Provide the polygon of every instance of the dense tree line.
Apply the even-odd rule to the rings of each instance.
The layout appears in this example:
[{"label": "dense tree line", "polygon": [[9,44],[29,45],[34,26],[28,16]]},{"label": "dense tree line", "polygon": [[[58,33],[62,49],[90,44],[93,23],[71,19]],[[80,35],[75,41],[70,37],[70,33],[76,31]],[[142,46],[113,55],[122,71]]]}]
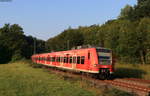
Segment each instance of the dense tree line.
[{"label": "dense tree line", "polygon": [[6,24],[1,28],[0,29],[0,63],[6,63],[10,61],[14,61],[19,60],[23,58],[25,58],[29,59],[32,54],[33,54],[34,46],[34,42],[36,42],[36,47],[37,53],[44,52],[45,48],[45,42],[41,40],[36,39],[35,37],[29,36],[25,36],[22,27],[17,24],[9,25],[11,24]]},{"label": "dense tree line", "polygon": [[150,59],[149,61],[150,55],[150,0],[138,0],[138,1],[137,5],[133,6],[133,7],[129,5],[125,6],[121,11],[120,16],[119,14],[118,19],[112,20],[107,21],[106,23],[102,25],[82,26],[79,27],[75,29],[69,28],[65,30],[60,34],[46,41],[46,50],[48,51],[52,51],[67,50],[71,48],[72,47],[80,45],[87,45],[87,44],[104,47],[109,48],[111,48],[114,52],[118,60],[123,61],[121,62],[136,63],[140,63],[144,64],[146,63],[150,63]]}]

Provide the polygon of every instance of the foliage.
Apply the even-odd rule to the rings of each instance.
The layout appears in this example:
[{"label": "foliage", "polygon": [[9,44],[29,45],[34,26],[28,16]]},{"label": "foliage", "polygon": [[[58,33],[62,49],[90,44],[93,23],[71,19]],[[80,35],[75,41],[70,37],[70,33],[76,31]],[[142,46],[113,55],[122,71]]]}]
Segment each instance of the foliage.
[{"label": "foliage", "polygon": [[103,96],[136,96],[136,94],[134,93],[129,93],[115,89],[110,89],[112,90],[108,90],[104,91],[105,95]]},{"label": "foliage", "polygon": [[[30,58],[30,57],[33,53],[33,45],[34,47],[33,37],[28,37],[24,35],[23,28],[17,24],[9,25],[11,24],[6,24],[1,28],[0,29],[0,46],[1,44],[0,52],[1,56],[0,59],[1,57],[0,63],[2,63],[10,61],[10,60],[13,61],[19,60],[23,58]],[[42,48],[46,46],[43,46],[45,42],[41,40],[36,40],[37,44],[37,48],[38,48],[37,52],[40,53],[38,52],[42,52],[46,49]]]},{"label": "foliage", "polygon": [[[0,45],[0,65],[2,63],[6,63],[10,61],[11,55],[11,53],[9,49],[1,44]],[[6,53],[7,53],[7,54],[6,55]]]},{"label": "foliage", "polygon": [[64,50],[68,50],[75,46],[78,46],[83,44],[83,39],[84,41],[83,36],[80,32],[77,31],[79,30],[73,29],[69,29],[67,30],[66,30],[57,36],[53,38],[50,38],[46,43],[46,47],[47,51],[57,51]]},{"label": "foliage", "polygon": [[[150,0],[137,0],[138,3],[136,3],[138,4],[133,7],[127,5],[122,11],[120,16],[122,17],[122,16],[125,18],[123,19],[128,19],[134,21],[136,21],[146,17],[150,17],[149,10],[150,12]],[[123,15],[122,14],[123,12]],[[127,17],[129,18],[126,18]]]},{"label": "foliage", "polygon": [[126,5],[122,10],[121,8],[121,12],[119,18],[120,19],[129,19],[132,14],[133,8],[132,6],[128,5]]},{"label": "foliage", "polygon": [[121,63],[117,63],[115,67],[115,69],[116,71],[114,75],[115,75],[115,77],[119,78],[117,77],[124,78],[130,78],[128,77],[133,78],[142,78],[146,80],[150,80],[150,72],[149,68],[150,70],[150,65],[149,64],[145,65],[135,64],[128,64],[130,63],[126,64],[128,63],[125,64]]}]

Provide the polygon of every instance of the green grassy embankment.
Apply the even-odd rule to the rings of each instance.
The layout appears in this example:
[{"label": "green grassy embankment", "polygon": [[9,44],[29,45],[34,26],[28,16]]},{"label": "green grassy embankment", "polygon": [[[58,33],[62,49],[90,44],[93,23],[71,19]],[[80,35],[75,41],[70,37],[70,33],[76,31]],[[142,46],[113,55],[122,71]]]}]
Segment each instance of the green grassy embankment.
[{"label": "green grassy embankment", "polygon": [[93,96],[97,95],[93,92],[91,92],[82,88],[77,84],[72,84],[69,82],[65,81],[59,76],[52,74],[47,73],[49,72],[44,72],[43,69],[39,68],[34,68],[30,67],[27,63],[26,65],[25,62],[16,62],[18,63],[6,64],[1,64],[0,67],[0,96]]},{"label": "green grassy embankment", "polygon": [[116,64],[116,69],[115,67],[116,71],[115,73],[116,77],[127,78],[129,77],[134,78],[142,78],[143,79],[150,80],[150,65],[146,65],[136,64]]},{"label": "green grassy embankment", "polygon": [[84,81],[73,79],[75,80],[65,80],[63,77],[63,76],[49,72],[45,69],[39,68],[32,68],[29,63],[30,62],[24,61],[18,61],[20,62],[5,64],[0,64],[0,96],[133,96],[129,94],[122,91],[119,91],[115,89],[107,90],[102,88],[98,89],[99,88],[92,87]]}]

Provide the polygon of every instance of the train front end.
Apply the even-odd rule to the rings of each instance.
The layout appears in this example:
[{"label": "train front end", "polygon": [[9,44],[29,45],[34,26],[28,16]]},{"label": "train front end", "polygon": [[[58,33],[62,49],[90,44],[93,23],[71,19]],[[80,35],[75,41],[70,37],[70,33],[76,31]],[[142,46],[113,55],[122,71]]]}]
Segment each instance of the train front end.
[{"label": "train front end", "polygon": [[99,78],[106,79],[111,77],[114,71],[114,59],[112,55],[112,50],[105,48],[96,48],[96,50],[98,58],[98,62],[99,74],[98,73]]}]

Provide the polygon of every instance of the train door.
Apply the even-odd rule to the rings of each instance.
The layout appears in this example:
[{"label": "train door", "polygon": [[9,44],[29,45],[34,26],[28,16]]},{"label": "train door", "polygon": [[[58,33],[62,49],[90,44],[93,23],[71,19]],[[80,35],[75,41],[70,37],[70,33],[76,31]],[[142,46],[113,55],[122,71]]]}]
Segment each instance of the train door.
[{"label": "train door", "polygon": [[63,66],[64,62],[64,57],[62,55],[60,58],[60,66]]},{"label": "train door", "polygon": [[54,66],[55,66],[55,59],[56,59],[54,55],[52,55],[51,58],[51,65]]},{"label": "train door", "polygon": [[52,56],[50,56],[50,65],[52,65]]},{"label": "train door", "polygon": [[55,59],[55,65],[58,66],[58,56],[56,56]]},{"label": "train door", "polygon": [[59,67],[60,65],[60,57],[59,55],[57,59],[58,65]]},{"label": "train door", "polygon": [[87,58],[87,62],[86,66],[87,70],[91,70],[91,66],[90,68],[91,64],[91,53],[92,52],[88,51]]},{"label": "train door", "polygon": [[46,59],[46,64],[50,64],[50,56],[48,55]]},{"label": "train door", "polygon": [[77,56],[75,54],[72,58],[73,62],[72,60],[72,69],[76,70],[77,58]]},{"label": "train door", "polygon": [[43,64],[46,64],[45,60],[45,56],[43,56]]}]

